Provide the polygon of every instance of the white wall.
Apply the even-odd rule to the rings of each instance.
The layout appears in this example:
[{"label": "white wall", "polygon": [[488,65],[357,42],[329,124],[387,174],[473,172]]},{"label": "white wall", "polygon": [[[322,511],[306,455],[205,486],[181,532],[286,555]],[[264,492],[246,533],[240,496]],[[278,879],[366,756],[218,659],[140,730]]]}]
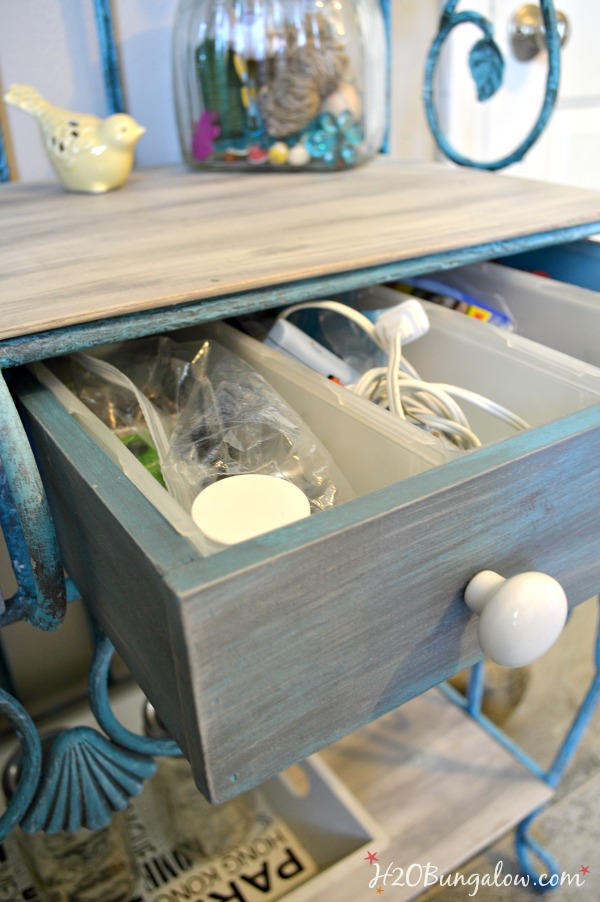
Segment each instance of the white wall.
[{"label": "white wall", "polygon": [[423,160],[434,159],[435,146],[427,125],[422,98],[424,68],[428,51],[438,29],[440,0],[392,0],[392,47],[390,152],[403,159]]},{"label": "white wall", "polygon": [[[0,75],[4,89],[14,82],[31,83],[53,103],[81,112],[107,113],[97,35],[92,0],[21,0],[13,2],[0,1]],[[170,53],[170,33],[177,0],[120,0],[113,3],[115,27],[118,37],[124,87],[129,112],[149,129],[138,145],[137,160],[142,165],[179,161],[179,156],[171,92]],[[5,135],[11,163],[16,162],[16,173],[21,180],[52,178],[52,172],[46,160],[34,121],[21,111],[6,108],[7,129]]]},{"label": "white wall", "polygon": [[[76,111],[105,115],[107,111],[92,0],[0,0],[0,79],[4,90],[13,82],[31,83],[52,102]],[[128,110],[148,130],[135,151],[138,166],[180,162],[172,95],[171,68],[171,31],[178,0],[113,0],[114,21],[119,45],[124,88]],[[438,0],[392,0],[394,41],[391,149],[404,158],[431,158],[433,151],[422,110],[421,97],[422,74],[427,48],[436,31]],[[4,132],[13,174],[23,181],[54,177],[45,157],[35,121],[21,111],[6,108]]]}]

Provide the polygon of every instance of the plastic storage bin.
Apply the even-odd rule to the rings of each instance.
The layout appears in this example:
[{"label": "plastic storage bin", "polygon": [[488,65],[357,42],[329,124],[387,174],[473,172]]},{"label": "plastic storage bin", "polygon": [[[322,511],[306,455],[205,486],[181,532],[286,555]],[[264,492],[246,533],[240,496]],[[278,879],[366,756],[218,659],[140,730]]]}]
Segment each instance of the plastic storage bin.
[{"label": "plastic storage bin", "polygon": [[[526,420],[530,426],[538,426],[600,402],[600,369],[528,339],[485,324],[459,313],[426,302],[431,328],[427,334],[407,347],[406,356],[425,380],[450,383],[475,391],[505,406]],[[464,408],[475,432],[484,444],[513,436],[515,431],[502,421],[464,402]]]},{"label": "plastic storage bin", "polygon": [[600,314],[600,292],[515,269],[496,263],[479,263],[436,274],[440,281],[471,294],[476,298],[487,300],[497,306],[506,306],[515,319],[517,334],[527,337],[589,363],[600,366],[600,324],[598,318]]},{"label": "plastic storage bin", "polygon": [[[491,326],[430,302],[422,302],[430,321],[430,331],[406,347],[406,357],[426,381],[449,383],[479,393],[503,405],[526,420],[530,426],[537,426],[600,402],[600,369],[518,335]],[[209,327],[217,338],[256,367],[259,363],[264,376],[278,388],[288,383],[297,404],[302,405],[303,386],[307,381],[328,387],[329,381],[248,337],[217,324]],[[516,435],[514,429],[503,421],[466,402],[460,402],[483,445]],[[365,408],[373,408],[396,423],[400,422],[368,401],[352,395],[349,390],[333,386],[341,400],[366,416]],[[401,423],[419,437],[423,434],[419,427]]]}]

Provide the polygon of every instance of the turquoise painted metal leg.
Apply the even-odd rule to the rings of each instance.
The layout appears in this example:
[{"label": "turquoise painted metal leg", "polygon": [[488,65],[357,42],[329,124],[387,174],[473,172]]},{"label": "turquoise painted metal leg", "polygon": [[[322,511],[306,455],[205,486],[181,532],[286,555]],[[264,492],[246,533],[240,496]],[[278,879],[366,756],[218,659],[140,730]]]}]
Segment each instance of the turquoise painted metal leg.
[{"label": "turquoise painted metal leg", "polygon": [[0,519],[19,585],[19,592],[0,619],[0,626],[15,619],[25,619],[37,627],[47,630],[55,629],[63,620],[66,606],[64,578],[55,534],[45,494],[30,445],[2,374],[0,372],[0,458],[3,474],[0,484],[2,509]]},{"label": "turquoise painted metal leg", "polygon": [[115,650],[109,639],[105,637],[98,643],[90,672],[88,687],[88,694],[91,708],[99,724],[112,739],[120,745],[142,755],[171,756],[182,756],[181,748],[172,740],[160,739],[142,736],[131,732],[121,725],[115,717],[111,709],[108,694],[108,684],[110,663]]},{"label": "turquoise painted metal leg", "polygon": [[560,78],[560,44],[556,14],[552,0],[540,0],[541,9],[548,52],[548,71],[544,101],[538,117],[529,134],[513,152],[495,161],[483,162],[464,156],[452,147],[442,132],[434,100],[434,84],[442,47],[455,27],[468,23],[475,26],[482,32],[482,37],[472,48],[469,59],[470,70],[476,86],[478,101],[485,101],[492,98],[502,83],[504,68],[504,60],[500,50],[494,39],[493,25],[483,16],[474,12],[455,13],[459,0],[448,0],[441,18],[439,32],[432,45],[426,61],[424,86],[424,101],[427,118],[433,137],[443,154],[457,164],[479,169],[496,170],[504,168],[521,160],[538,139],[548,123],[556,102]]},{"label": "turquoise painted metal leg", "polygon": [[472,667],[469,678],[467,693],[467,710],[473,716],[477,716],[481,713],[481,709],[483,698],[484,688],[485,666],[484,662],[482,661]]},{"label": "turquoise painted metal leg", "polygon": [[[546,775],[547,782],[554,788],[558,785],[579,745],[600,701],[600,624],[599,626],[595,650],[595,675],[576,716]],[[519,824],[516,836],[516,849],[522,869],[532,880],[537,882],[541,873],[535,867],[533,860],[534,856],[541,860],[545,865],[544,873],[552,875],[560,873],[557,865],[549,854],[529,833],[530,827],[544,808],[540,808]],[[553,888],[545,886],[544,890]]]},{"label": "turquoise painted metal leg", "polygon": [[[442,688],[447,696],[476,720],[480,726],[502,745],[536,777],[556,788],[570,763],[600,702],[600,617],[594,655],[595,673],[587,693],[549,769],[545,771],[504,733],[480,712],[483,693],[484,663],[480,663],[472,667],[466,699],[449,684],[443,684]],[[515,837],[515,848],[522,870],[529,878],[532,885],[545,892],[556,888],[549,883],[553,875],[560,875],[559,866],[551,854],[529,832],[533,823],[547,806],[542,806],[518,824]],[[542,886],[539,881],[542,874],[547,878]],[[536,860],[542,864],[541,870],[536,867]]]},{"label": "turquoise painted metal leg", "polygon": [[1,123],[0,125],[0,182],[7,182],[10,178],[10,174],[6,152],[4,138]]},{"label": "turquoise painted metal leg", "polygon": [[94,7],[102,61],[104,81],[108,107],[111,114],[125,111],[119,67],[118,55],[115,40],[110,0],[94,0]]},{"label": "turquoise painted metal leg", "polygon": [[[483,729],[500,745],[507,749],[513,756],[517,760],[536,777],[541,780],[547,782],[547,774],[541,766],[518,746],[494,723],[485,716],[476,705],[473,705],[469,697],[465,698],[461,693],[448,683],[443,683],[439,686],[446,696],[455,704],[473,717],[479,725]],[[483,671],[477,668],[474,677],[477,684],[482,679]],[[483,686],[476,689],[480,704],[483,694]]]},{"label": "turquoise painted metal leg", "polygon": [[6,810],[0,819],[0,842],[4,839],[24,817],[32,801],[40,778],[42,757],[40,740],[34,724],[30,717],[20,703],[4,691],[0,689],[0,713],[7,718],[14,730],[21,745],[21,772],[17,787]]}]

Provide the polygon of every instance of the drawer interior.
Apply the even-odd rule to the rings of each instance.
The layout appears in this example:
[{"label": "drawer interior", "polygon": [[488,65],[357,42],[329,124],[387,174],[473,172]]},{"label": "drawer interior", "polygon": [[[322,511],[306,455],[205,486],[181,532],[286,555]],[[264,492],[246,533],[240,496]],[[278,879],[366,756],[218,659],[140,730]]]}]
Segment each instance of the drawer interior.
[{"label": "drawer interior", "polygon": [[[404,354],[422,378],[430,382],[447,383],[478,393],[507,408],[535,427],[600,402],[600,369],[522,336],[504,331],[429,302],[423,301],[431,327],[425,335],[407,345]],[[259,363],[268,378],[282,385],[296,382],[294,391],[300,405],[305,368],[237,332],[231,332],[218,324],[207,327],[233,350],[255,365]],[[484,445],[514,436],[516,430],[510,424],[461,398],[461,403],[474,430]],[[594,327],[598,328],[600,311],[598,307],[594,316]],[[419,436],[422,430],[413,426],[413,434]],[[317,375],[323,384],[327,381]]]},{"label": "drawer interior", "polygon": [[[253,339],[241,335],[223,324],[178,333],[179,340],[201,342],[211,336],[248,361],[297,413],[322,443],[349,483],[354,495],[358,497],[393,484],[452,459],[461,453],[444,446],[431,435],[393,418],[383,411],[298,365],[291,364]],[[188,515],[107,427],[66,385],[70,380],[68,361],[60,360],[31,364],[31,370],[39,380],[173,526],[181,534],[189,538],[204,555],[215,550],[205,543]]]},{"label": "drawer interior", "polygon": [[[211,337],[250,364],[287,401],[324,445],[358,497],[454,459],[460,453],[421,429],[403,421],[224,323],[212,323],[175,333],[178,340],[199,342]],[[424,301],[431,329],[404,352],[423,378],[431,382],[449,383],[487,397],[517,414],[531,426],[538,426],[600,402],[600,370],[518,335],[498,329]],[[56,364],[34,364],[37,374],[119,465],[125,467],[154,504],[185,528],[185,533],[194,537],[195,531],[175,509],[167,493],[146,476],[116,438],[81,402],[47,372],[61,373],[61,361]],[[460,399],[473,428],[484,445],[515,435],[515,428],[477,406]]]},{"label": "drawer interior", "polygon": [[[406,356],[426,380],[456,384],[492,399],[520,416],[532,426],[537,426],[600,402],[600,370],[536,342],[477,321],[471,318],[433,304],[426,304],[431,327],[427,334],[407,347]],[[465,408],[474,429],[484,443],[510,437],[515,432],[501,420],[488,415],[465,402]]]},{"label": "drawer interior", "polygon": [[597,235],[587,240],[578,240],[548,248],[539,248],[503,257],[501,262],[516,269],[543,275],[570,285],[576,285],[596,291],[600,291],[600,244]]}]

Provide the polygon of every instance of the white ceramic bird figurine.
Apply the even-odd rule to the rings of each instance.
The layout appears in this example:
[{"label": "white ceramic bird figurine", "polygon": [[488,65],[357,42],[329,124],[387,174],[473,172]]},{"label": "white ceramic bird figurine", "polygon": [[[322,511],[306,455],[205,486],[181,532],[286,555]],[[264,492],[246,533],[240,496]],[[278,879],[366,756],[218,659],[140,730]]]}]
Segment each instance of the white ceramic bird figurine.
[{"label": "white ceramic bird figurine", "polygon": [[61,183],[67,190],[92,193],[102,193],[122,186],[130,174],[134,159],[134,146],[146,130],[127,114],[114,114],[104,119],[88,114],[82,114],[58,107],[46,101],[33,87],[22,84],[13,84],[4,96],[6,102],[32,115],[37,119],[49,159]]}]

